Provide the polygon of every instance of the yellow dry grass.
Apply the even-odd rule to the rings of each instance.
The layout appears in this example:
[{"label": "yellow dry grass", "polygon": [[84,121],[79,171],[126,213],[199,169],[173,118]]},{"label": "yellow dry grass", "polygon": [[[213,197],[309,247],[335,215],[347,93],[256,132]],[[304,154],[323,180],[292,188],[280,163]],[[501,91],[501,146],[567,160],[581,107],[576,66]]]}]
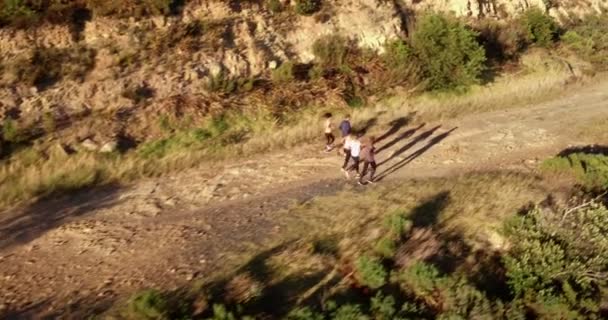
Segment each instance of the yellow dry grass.
[{"label": "yellow dry grass", "polygon": [[592,122],[580,124],[575,130],[575,134],[577,138],[581,139],[585,143],[608,144],[608,117],[593,120]]},{"label": "yellow dry grass", "polygon": [[[330,297],[332,291],[340,289],[348,279],[345,275],[350,265],[357,257],[372,253],[379,240],[386,235],[385,219],[398,211],[404,213],[406,218],[414,222],[414,230],[424,229],[437,238],[447,235],[457,235],[471,248],[470,252],[500,250],[506,245],[501,229],[505,220],[515,215],[522,208],[531,203],[537,203],[545,198],[549,191],[542,187],[543,183],[533,176],[508,172],[490,172],[415,181],[404,181],[368,188],[365,192],[349,187],[336,195],[316,198],[304,204],[295,205],[280,215],[286,227],[281,229],[282,239],[268,245],[273,249],[260,252],[252,252],[228,259],[232,262],[223,271],[215,276],[233,278],[232,271],[237,274],[263,270],[266,276],[265,283],[268,287],[278,286],[293,295],[293,301],[301,301],[316,293],[324,293]],[[309,284],[305,287],[292,286],[294,278]]]},{"label": "yellow dry grass", "polygon": [[386,217],[397,211],[406,212],[406,218],[415,220],[414,227],[432,228],[438,232],[455,232],[459,234],[473,246],[484,246],[500,237],[500,229],[504,220],[512,216],[524,206],[541,201],[548,193],[538,178],[525,174],[505,172],[493,172],[491,173],[475,173],[452,177],[394,182],[361,192],[356,189],[346,190],[333,196],[319,198],[290,210],[285,216],[292,218],[298,230],[307,230],[305,237],[322,237],[326,235],[334,235],[350,244],[354,250],[359,250],[382,236],[379,228]]},{"label": "yellow dry grass", "polygon": [[322,114],[328,111],[335,112],[337,122],[343,114],[350,113],[353,123],[368,123],[373,120],[377,125],[372,131],[383,130],[378,125],[382,126],[399,117],[411,116],[415,112],[415,119],[420,122],[457,117],[472,113],[524,106],[555,97],[564,91],[563,86],[571,77],[570,71],[560,61],[546,62],[544,53],[533,53],[523,59],[523,74],[501,76],[491,84],[472,88],[470,92],[465,94],[448,93],[440,94],[429,93],[414,97],[396,95],[367,108],[345,109],[311,107],[288,115],[279,124],[263,107],[227,116],[230,130],[247,130],[247,138],[236,143],[198,142],[192,143],[191,133],[180,133],[167,138],[172,146],[160,157],[143,157],[135,151],[122,155],[104,155],[79,152],[69,156],[61,153],[37,152],[34,148],[16,154],[0,164],[0,207],[56,192],[81,188],[87,186],[112,182],[127,183],[142,177],[159,176],[180,170],[202,166],[222,165],[218,161],[232,158],[236,155],[248,155],[288,148],[318,140],[322,131]]}]

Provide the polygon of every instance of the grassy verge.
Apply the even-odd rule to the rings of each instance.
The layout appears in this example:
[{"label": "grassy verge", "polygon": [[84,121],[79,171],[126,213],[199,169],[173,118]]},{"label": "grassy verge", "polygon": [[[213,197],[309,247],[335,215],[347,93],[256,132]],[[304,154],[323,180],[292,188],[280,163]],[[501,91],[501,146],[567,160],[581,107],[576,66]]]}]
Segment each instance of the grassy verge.
[{"label": "grassy verge", "polygon": [[[608,217],[608,211],[600,205],[588,203],[575,209],[561,211],[529,206],[542,200],[548,193],[537,178],[513,173],[488,173],[394,184],[365,192],[346,190],[335,196],[320,198],[288,210],[284,216],[292,219],[293,238],[254,256],[225,278],[209,282],[186,295],[148,291],[138,294],[129,302],[125,312],[137,320],[150,313],[161,314],[161,318],[190,317],[209,319],[256,318],[304,319],[525,319],[555,319],[567,314],[571,319],[600,317],[606,284],[601,278],[606,272],[605,258],[584,258],[589,254],[605,252],[606,235],[595,231]],[[141,304],[145,297],[160,303]],[[177,300],[181,310],[170,307]]]},{"label": "grassy verge", "polygon": [[0,206],[6,206],[36,197],[106,183],[128,183],[144,177],[154,177],[204,165],[209,166],[218,161],[245,154],[249,156],[259,153],[289,148],[319,140],[321,129],[321,115],[330,110],[338,115],[350,113],[353,121],[358,127],[371,125],[371,131],[384,130],[383,126],[400,117],[407,117],[416,114],[416,121],[429,121],[457,117],[467,114],[514,107],[533,103],[548,99],[563,87],[570,75],[564,70],[557,67],[553,69],[530,70],[526,75],[500,77],[493,85],[475,87],[468,94],[424,94],[404,103],[404,96],[398,95],[378,103],[374,106],[351,109],[312,107],[283,115],[280,119],[262,108],[238,112],[230,112],[210,118],[201,123],[183,128],[169,130],[164,138],[144,143],[125,153],[98,154],[84,151],[68,154],[58,145],[38,145],[21,150],[2,162],[0,168],[0,183],[4,186],[0,191]]}]

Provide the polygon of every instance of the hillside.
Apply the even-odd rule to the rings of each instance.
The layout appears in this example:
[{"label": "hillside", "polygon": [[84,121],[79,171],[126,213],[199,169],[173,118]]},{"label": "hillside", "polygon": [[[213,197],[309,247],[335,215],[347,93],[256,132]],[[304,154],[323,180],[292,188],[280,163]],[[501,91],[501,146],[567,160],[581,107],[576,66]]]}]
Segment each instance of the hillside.
[{"label": "hillside", "polygon": [[[94,0],[0,0],[0,318],[219,319],[359,320],[414,319],[601,319],[608,315],[607,209],[608,169],[605,126],[608,120],[608,5],[602,0],[392,0],[136,0],[116,1]],[[323,150],[324,117],[332,112],[335,124],[348,114],[364,144],[376,140],[378,171],[374,181],[347,180],[339,169],[343,157]]]}]

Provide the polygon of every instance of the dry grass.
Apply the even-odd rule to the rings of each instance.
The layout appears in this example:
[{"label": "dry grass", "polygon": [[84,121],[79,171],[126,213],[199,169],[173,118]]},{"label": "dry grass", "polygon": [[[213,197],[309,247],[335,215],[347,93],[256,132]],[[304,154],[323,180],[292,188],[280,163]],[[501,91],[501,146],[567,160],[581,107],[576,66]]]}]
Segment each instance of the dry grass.
[{"label": "dry grass", "polygon": [[356,251],[369,247],[382,235],[380,228],[385,218],[398,210],[407,213],[405,218],[412,219],[415,228],[431,228],[437,232],[457,232],[473,246],[499,245],[500,229],[504,220],[513,215],[526,204],[539,202],[548,194],[537,177],[515,173],[475,173],[461,176],[415,181],[404,181],[376,187],[361,193],[355,189],[344,191],[334,196],[319,198],[293,209],[285,216],[292,217],[299,230],[316,230],[314,236],[308,232],[305,237],[321,237],[332,235],[342,240],[341,244]]},{"label": "dry grass", "polygon": [[608,128],[608,117],[605,118],[597,119],[589,123],[580,124],[575,130],[575,136],[583,141],[583,143],[595,143],[604,144],[608,143],[608,130],[605,129]]},{"label": "dry grass", "polygon": [[516,73],[500,75],[489,84],[473,86],[467,94],[456,93],[426,93],[412,99],[405,100],[403,96],[396,96],[387,100],[388,108],[399,110],[399,112],[415,112],[420,121],[433,121],[457,118],[465,115],[518,107],[522,107],[557,97],[563,91],[563,87],[571,80],[573,75],[564,61],[558,57],[554,57],[543,51],[532,51],[522,57],[522,70]]},{"label": "dry grass", "polygon": [[[348,188],[333,196],[321,197],[304,204],[295,205],[280,215],[286,225],[282,232],[282,241],[278,240],[270,250],[242,255],[237,259],[230,259],[231,263],[215,276],[231,279],[235,277],[230,270],[238,270],[235,276],[263,271],[265,289],[289,297],[289,303],[299,303],[315,295],[322,299],[351,286],[355,258],[373,251],[375,246],[386,233],[386,219],[398,210],[414,223],[410,238],[403,245],[419,241],[416,235],[423,231],[432,234],[430,241],[446,241],[443,235],[459,235],[460,239],[451,239],[455,241],[462,240],[472,249],[468,252],[500,250],[506,245],[501,232],[503,222],[531,202],[537,203],[546,197],[547,192],[537,178],[522,174],[499,172],[495,173],[476,173],[453,177],[415,181],[408,181],[375,187],[362,192],[354,188]],[[419,243],[426,250],[434,250],[426,243]]]},{"label": "dry grass", "polygon": [[208,166],[215,164],[220,160],[230,159],[237,155],[260,153],[289,148],[319,140],[322,129],[322,113],[329,111],[334,112],[338,122],[342,114],[350,113],[354,124],[375,123],[371,131],[383,130],[382,126],[397,118],[415,114],[418,122],[458,117],[466,114],[524,106],[552,98],[564,91],[563,86],[571,76],[561,62],[544,63],[544,53],[534,53],[524,59],[525,74],[503,76],[490,85],[475,87],[467,94],[426,94],[407,100],[403,94],[382,101],[371,107],[351,109],[332,107],[321,108],[317,106],[286,114],[279,122],[270,112],[262,108],[226,114],[219,124],[201,124],[205,129],[221,131],[209,139],[196,138],[196,133],[192,131],[177,132],[158,143],[144,146],[156,156],[148,157],[137,151],[124,154],[103,155],[80,152],[69,156],[61,153],[53,156],[53,149],[35,148],[18,153],[3,162],[0,168],[0,206],[5,206],[44,195],[104,183],[127,183],[143,177],[154,177],[203,165]]}]

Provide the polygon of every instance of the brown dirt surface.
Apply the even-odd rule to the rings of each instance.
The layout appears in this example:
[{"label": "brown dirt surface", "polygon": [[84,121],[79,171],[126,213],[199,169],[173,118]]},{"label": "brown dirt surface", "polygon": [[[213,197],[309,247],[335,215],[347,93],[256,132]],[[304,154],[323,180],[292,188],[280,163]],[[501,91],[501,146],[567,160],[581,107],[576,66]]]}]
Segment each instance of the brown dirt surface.
[{"label": "brown dirt surface", "polygon": [[[334,153],[323,153],[320,146],[306,146],[225,164],[222,170],[190,170],[168,177],[145,180],[128,187],[108,186],[40,200],[33,204],[0,213],[0,318],[81,317],[85,314],[106,308],[117,300],[144,288],[176,289],[198,280],[207,279],[239,263],[244,257],[289,237],[293,238],[311,231],[293,228],[294,217],[285,217],[286,208],[322,195],[333,194],[348,186],[365,190],[374,186],[353,186],[353,180],[347,181],[338,170],[342,159]],[[574,134],[578,127],[608,116],[608,81],[603,81],[573,92],[560,99],[533,106],[523,106],[509,110],[469,116],[440,123],[425,124],[397,121],[371,128],[382,140],[377,143],[380,181],[441,176],[463,172],[504,169],[535,170],[539,161],[569,146],[602,142]]]}]

